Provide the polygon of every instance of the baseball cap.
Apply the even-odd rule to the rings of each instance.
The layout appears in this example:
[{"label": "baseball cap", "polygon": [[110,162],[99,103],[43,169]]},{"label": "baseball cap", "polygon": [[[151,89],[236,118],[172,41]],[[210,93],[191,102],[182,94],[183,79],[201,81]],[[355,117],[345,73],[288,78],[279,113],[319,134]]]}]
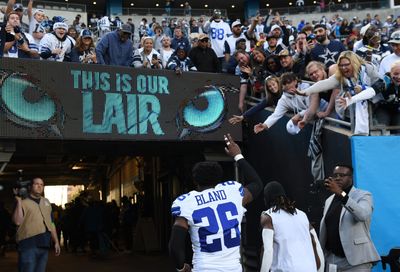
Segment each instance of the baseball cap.
[{"label": "baseball cap", "polygon": [[275,26],[274,24],[271,28],[271,32],[278,28],[281,30],[281,27],[275,24]]},{"label": "baseball cap", "polygon": [[232,23],[231,28],[232,28],[239,25],[240,27],[242,25],[240,21],[241,20],[237,20]]},{"label": "baseball cap", "polygon": [[34,13],[32,14],[35,15],[37,13],[42,12],[40,13],[45,13],[44,10],[40,9],[35,9]]},{"label": "baseball cap", "polygon": [[393,43],[400,44],[400,31],[396,31],[392,33],[390,37],[389,43]]},{"label": "baseball cap", "polygon": [[92,38],[92,32],[88,29],[83,29],[81,32],[80,36],[83,38],[89,37]]},{"label": "baseball cap", "polygon": [[128,24],[123,24],[120,29],[122,32],[127,33],[131,35],[132,34],[131,30],[131,26]]},{"label": "baseball cap", "polygon": [[181,50],[185,51],[186,53],[186,47],[182,45],[179,45],[176,49],[176,51]]},{"label": "baseball cap", "polygon": [[288,49],[283,49],[285,50],[280,51],[278,55],[279,57],[284,56],[292,56],[292,55],[289,51]]},{"label": "baseball cap", "polygon": [[15,4],[14,3],[13,10],[15,11],[19,10],[23,11],[24,9],[23,5],[19,3]]},{"label": "baseball cap", "polygon": [[295,135],[299,133],[301,129],[297,126],[299,125],[295,125],[292,120],[289,120],[286,126],[286,128],[289,134]]},{"label": "baseball cap", "polygon": [[209,39],[208,35],[203,33],[201,34],[200,34],[198,39],[200,40],[207,39],[205,38]]},{"label": "baseball cap", "polygon": [[370,23],[366,25],[361,28],[360,33],[363,37],[364,36],[366,32],[371,25]]},{"label": "baseball cap", "polygon": [[246,39],[244,38],[240,38],[236,40],[236,45],[241,42],[246,42]]}]

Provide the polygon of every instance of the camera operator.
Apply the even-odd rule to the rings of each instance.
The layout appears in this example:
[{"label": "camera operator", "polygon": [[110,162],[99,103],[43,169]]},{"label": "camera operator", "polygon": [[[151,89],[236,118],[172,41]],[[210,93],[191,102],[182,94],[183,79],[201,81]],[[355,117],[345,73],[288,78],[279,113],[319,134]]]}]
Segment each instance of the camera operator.
[{"label": "camera operator", "polygon": [[14,223],[18,226],[16,237],[18,248],[18,253],[19,257],[18,264],[18,268],[19,272],[30,271],[41,272],[45,272],[48,258],[48,251],[50,247],[50,240],[52,239],[54,243],[55,255],[60,256],[60,245],[57,237],[56,230],[52,217],[52,211],[50,201],[42,196],[44,189],[44,181],[37,177],[32,180],[28,196],[23,200],[18,189],[14,189],[16,205],[12,218]]}]

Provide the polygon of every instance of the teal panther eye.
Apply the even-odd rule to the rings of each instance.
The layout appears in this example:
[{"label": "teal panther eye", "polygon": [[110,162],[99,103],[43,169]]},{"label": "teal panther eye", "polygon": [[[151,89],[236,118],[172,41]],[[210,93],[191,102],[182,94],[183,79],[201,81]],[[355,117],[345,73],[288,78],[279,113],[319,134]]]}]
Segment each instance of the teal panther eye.
[{"label": "teal panther eye", "polygon": [[56,105],[48,95],[40,91],[37,86],[23,78],[16,75],[12,75],[7,78],[4,81],[1,88],[1,97],[4,106],[8,112],[18,118],[32,122],[47,122],[56,114]]},{"label": "teal panther eye", "polygon": [[226,106],[224,94],[221,90],[213,86],[205,88],[206,90],[187,102],[181,109],[182,114],[176,117],[182,119],[177,121],[178,125],[182,126],[182,131],[180,138],[184,137],[192,132],[197,132],[206,133],[215,130],[222,124],[226,111]]}]

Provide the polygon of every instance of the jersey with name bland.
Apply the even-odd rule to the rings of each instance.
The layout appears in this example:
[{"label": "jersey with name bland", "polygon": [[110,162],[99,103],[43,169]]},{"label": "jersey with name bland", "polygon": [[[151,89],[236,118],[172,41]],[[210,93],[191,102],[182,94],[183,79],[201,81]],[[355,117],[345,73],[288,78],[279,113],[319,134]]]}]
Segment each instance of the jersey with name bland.
[{"label": "jersey with name bland", "polygon": [[193,272],[200,271],[216,272],[223,271],[230,271],[232,272],[241,271],[240,256],[239,247],[240,249],[241,221],[246,210],[242,205],[242,201],[244,194],[244,189],[241,184],[235,181],[228,181],[217,184],[214,188],[210,188],[199,192],[194,190],[177,198],[172,205],[172,213],[174,217],[179,216],[187,219],[189,226],[189,230],[194,254],[193,257]]}]

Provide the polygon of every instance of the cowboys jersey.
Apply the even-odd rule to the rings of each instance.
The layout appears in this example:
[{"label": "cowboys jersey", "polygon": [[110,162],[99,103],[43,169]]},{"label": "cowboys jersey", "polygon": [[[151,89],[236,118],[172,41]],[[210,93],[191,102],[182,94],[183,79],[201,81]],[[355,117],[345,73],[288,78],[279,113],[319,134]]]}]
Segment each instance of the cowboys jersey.
[{"label": "cowboys jersey", "polygon": [[242,201],[244,194],[244,189],[241,184],[235,181],[228,181],[217,184],[214,188],[210,188],[202,191],[192,191],[177,198],[172,205],[172,212],[173,216],[179,216],[187,219],[189,226],[189,231],[192,243],[193,253],[193,271],[222,272],[226,271],[235,272],[241,272],[242,268],[240,262],[240,250],[241,221],[246,210],[242,205]]},{"label": "cowboys jersey", "polygon": [[224,47],[225,41],[229,35],[233,34],[232,33],[230,28],[229,25],[221,20],[220,22],[212,21],[210,24],[209,35],[211,42],[211,46],[212,48],[215,52],[218,58],[224,57]]}]

